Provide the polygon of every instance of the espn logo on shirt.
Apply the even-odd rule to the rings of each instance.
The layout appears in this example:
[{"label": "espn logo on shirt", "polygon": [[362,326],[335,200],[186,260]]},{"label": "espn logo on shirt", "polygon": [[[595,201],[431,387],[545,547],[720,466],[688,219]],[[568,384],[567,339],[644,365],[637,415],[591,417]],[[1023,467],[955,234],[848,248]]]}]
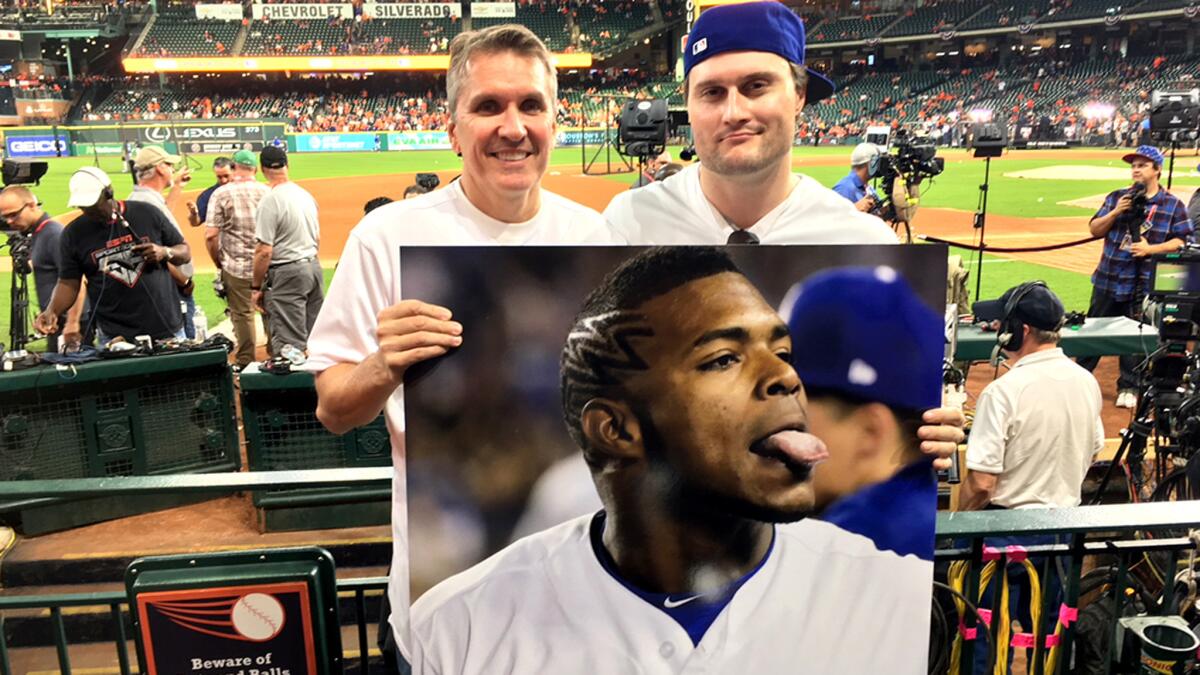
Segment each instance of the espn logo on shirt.
[{"label": "espn logo on shirt", "polygon": [[56,138],[52,136],[8,136],[5,141],[8,157],[41,157],[54,156],[60,153],[64,156],[69,156],[69,142],[63,135]]}]

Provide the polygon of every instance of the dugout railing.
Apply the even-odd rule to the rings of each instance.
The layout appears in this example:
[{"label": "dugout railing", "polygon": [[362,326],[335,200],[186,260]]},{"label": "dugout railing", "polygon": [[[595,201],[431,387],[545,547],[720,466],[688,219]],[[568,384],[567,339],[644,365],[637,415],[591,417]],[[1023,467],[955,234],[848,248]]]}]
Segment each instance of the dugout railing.
[{"label": "dugout railing", "polygon": [[[979,605],[981,575],[990,563],[1000,570],[1012,565],[1032,566],[1042,578],[1048,578],[1061,560],[1066,571],[1060,607],[1051,607],[1049,595],[1043,600],[1042,616],[1061,615],[1053,644],[1059,656],[1047,670],[1046,635],[1036,637],[1029,675],[1070,673],[1067,658],[1076,639],[1081,583],[1086,568],[1111,572],[1112,582],[1093,602],[1106,598],[1115,605],[1111,623],[1104,630],[1112,636],[1123,608],[1139,599],[1127,590],[1134,577],[1153,567],[1162,578],[1161,602],[1145,608],[1148,614],[1175,615],[1182,606],[1176,594],[1176,577],[1192,589],[1186,601],[1195,602],[1194,562],[1198,539],[1192,529],[1200,526],[1200,501],[1095,506],[1078,508],[940,513],[936,524],[939,548],[934,557],[939,565],[968,562],[959,596]],[[257,489],[276,490],[341,487],[369,489],[386,485],[393,475],[390,466],[343,469],[22,481],[0,483],[0,493],[9,499],[68,498],[162,493],[215,494]],[[70,673],[69,638],[62,616],[65,609],[81,607],[106,607],[111,615],[121,675],[132,672],[126,651],[127,597],[121,592],[0,597],[0,675],[12,674],[3,628],[4,611],[35,608],[48,610],[61,673]],[[369,628],[375,620],[366,613],[365,593],[385,587],[386,578],[338,579],[337,592],[355,597],[358,657],[344,661],[359,672],[369,672]],[[1005,637],[998,620],[985,627],[969,607],[948,633],[960,636],[956,673],[970,673],[974,650]],[[1059,543],[1031,546],[989,547],[989,540],[998,537],[1041,537],[1055,535]],[[1103,672],[1113,672],[1111,655],[1117,646],[1110,640]]]}]

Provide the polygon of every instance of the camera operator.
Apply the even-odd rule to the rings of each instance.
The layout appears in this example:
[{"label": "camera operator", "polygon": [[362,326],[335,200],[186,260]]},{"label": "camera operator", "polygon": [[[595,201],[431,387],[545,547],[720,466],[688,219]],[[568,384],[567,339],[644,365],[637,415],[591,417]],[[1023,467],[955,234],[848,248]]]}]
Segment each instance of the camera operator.
[{"label": "camera operator", "polygon": [[869,214],[880,201],[873,187],[867,182],[876,176],[879,167],[880,157],[883,153],[877,145],[872,143],[861,143],[856,146],[851,155],[851,171],[832,188],[836,193],[855,204],[855,209]]},{"label": "camera operator", "polygon": [[[0,219],[5,227],[17,231],[22,238],[28,238],[23,255],[28,259],[34,277],[39,311],[45,310],[48,306],[59,274],[59,243],[64,227],[52,218],[42,209],[33,193],[26,187],[19,185],[11,185],[0,191]],[[59,331],[47,337],[47,350],[53,352],[58,350]],[[60,317],[60,323],[67,324],[66,317]],[[16,268],[15,260],[18,256],[14,249],[14,272]]]},{"label": "camera operator", "polygon": [[[1159,186],[1164,155],[1154,146],[1142,145],[1122,159],[1132,166],[1133,186],[1108,193],[1104,203],[1089,223],[1089,230],[1093,236],[1105,238],[1102,256],[1092,276],[1093,290],[1088,317],[1128,316],[1137,320],[1148,288],[1153,265],[1144,259],[1149,255],[1179,250],[1195,231],[1183,202]],[[1122,355],[1116,405],[1120,408],[1135,408],[1137,401],[1137,380],[1133,371],[1141,358],[1135,355]],[[1090,371],[1098,364],[1098,357],[1078,358],[1079,364]]]},{"label": "camera operator", "polygon": [[[128,340],[144,334],[156,339],[184,337],[182,316],[174,281],[167,270],[167,263],[185,264],[191,260],[190,250],[175,226],[153,205],[137,202],[120,202],[115,199],[111,179],[102,171],[93,167],[83,167],[70,178],[68,206],[80,208],[83,212],[65,228],[61,238],[59,277],[48,307],[37,316],[33,324],[42,333],[51,334],[58,328],[59,316],[75,302],[80,293],[81,279],[87,277],[87,293],[98,342],[102,343],[120,335]],[[80,337],[67,331],[62,338],[70,343],[79,341]]]}]

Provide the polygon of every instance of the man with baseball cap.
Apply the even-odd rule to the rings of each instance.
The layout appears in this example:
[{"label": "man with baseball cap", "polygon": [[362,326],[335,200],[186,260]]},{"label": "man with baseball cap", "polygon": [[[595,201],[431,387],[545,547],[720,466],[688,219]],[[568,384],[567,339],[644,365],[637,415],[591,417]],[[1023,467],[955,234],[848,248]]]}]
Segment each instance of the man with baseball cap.
[{"label": "man with baseball cap", "polygon": [[[178,205],[182,199],[183,186],[191,180],[190,170],[186,166],[177,171],[175,167],[183,161],[181,156],[168,153],[160,146],[145,146],[137,151],[133,161],[135,186],[128,197],[129,202],[141,202],[154,205],[179,232],[182,238],[182,229],[172,211],[173,206]],[[168,270],[176,284],[184,318],[185,335],[190,339],[195,339],[194,317],[195,313],[194,286],[194,270],[191,263],[183,264],[168,264]]]},{"label": "man with baseball cap", "polygon": [[833,186],[833,190],[844,198],[852,202],[859,211],[868,212],[880,201],[873,187],[868,184],[869,180],[877,175],[882,151],[876,144],[863,142],[857,145],[851,155],[851,169],[850,173]]},{"label": "man with baseball cap", "polygon": [[[907,282],[891,267],[839,268],[817,273],[792,288],[781,309],[792,337],[792,363],[805,386],[810,431],[825,442],[830,456],[813,470],[816,504],[821,519],[872,540],[878,549],[932,561],[937,500],[937,482],[930,457],[920,451],[917,433],[923,411],[940,405],[944,340],[941,317],[918,297]],[[904,518],[886,516],[903,512]]]},{"label": "man with baseball cap", "polygon": [[1065,356],[1058,344],[1065,311],[1058,297],[1042,282],[1030,282],[1010,289],[997,300],[975,303],[973,308],[977,321],[998,321],[998,346],[1013,365],[1009,373],[988,385],[978,399],[973,426],[968,439],[967,466],[969,470],[960,492],[959,509],[1051,507],[1071,507],[1080,505],[1082,481],[1094,455],[1104,446],[1104,432],[1100,417],[1101,397],[1095,378]]},{"label": "man with baseball cap", "polygon": [[[1093,288],[1088,317],[1124,316],[1139,319],[1142,302],[1148,292],[1153,265],[1148,256],[1178,250],[1192,237],[1194,229],[1182,201],[1159,186],[1164,156],[1157,147],[1143,145],[1122,158],[1131,165],[1133,187],[1111,191],[1088,225],[1092,236],[1104,238],[1103,252],[1092,277]],[[1120,356],[1117,407],[1134,408],[1137,402],[1137,379],[1133,371],[1143,357],[1136,355]],[[1096,367],[1099,357],[1078,358],[1079,364],[1090,371]],[[1140,195],[1144,192],[1144,208]]]},{"label": "man with baseball cap", "polygon": [[[1081,503],[1081,485],[1095,455],[1104,447],[1104,431],[1100,415],[1102,403],[1099,386],[1091,374],[1065,356],[1058,344],[1065,313],[1061,301],[1043,282],[1034,281],[1011,288],[997,300],[974,303],[973,310],[977,320],[998,322],[998,346],[1013,365],[1010,371],[984,388],[978,399],[966,455],[967,473],[960,489],[957,510],[1075,507]],[[1035,629],[1031,614],[1031,582],[1021,564],[1007,567],[1009,615],[1018,620],[1026,633]],[[1057,536],[990,537],[985,544],[996,547],[1015,545],[1027,547],[1058,543]],[[1040,580],[1044,606],[1057,607],[1061,586],[1055,573]],[[1043,635],[1051,633],[1058,615],[1052,611],[1035,630]],[[987,649],[976,649],[975,673],[985,672]],[[992,599],[999,595],[990,586],[981,593],[984,598]],[[1039,570],[1043,562],[1030,558]],[[980,606],[998,607],[989,600]],[[1014,651],[1009,649],[1008,666]]]},{"label": "man with baseball cap", "polygon": [[233,172],[229,182],[217,188],[208,202],[208,210],[204,219],[207,224],[205,245],[209,255],[218,270],[224,286],[236,343],[236,364],[242,368],[255,360],[255,328],[254,307],[251,300],[257,210],[259,205],[271,191],[266,185],[257,181],[258,160],[253,152],[244,149],[236,152],[231,160]]},{"label": "man with baseball cap", "polygon": [[142,334],[161,339],[184,336],[177,290],[167,268],[168,263],[184,264],[190,261],[190,251],[179,232],[156,206],[140,202],[115,201],[111,180],[102,170],[85,166],[74,173],[69,182],[69,206],[80,208],[83,212],[66,227],[61,238],[59,278],[49,305],[35,320],[36,330],[49,335],[57,328],[58,317],[76,302],[81,290],[81,279],[86,278],[91,317],[83,332],[88,337],[93,328],[101,345],[118,335],[130,340]]},{"label": "man with baseball cap", "polygon": [[804,67],[805,34],[802,20],[783,4],[772,1],[722,5],[706,10],[695,23],[684,51],[685,98],[700,165],[688,167],[670,179],[614,197],[604,215],[619,235],[633,244],[712,244],[727,243],[802,244],[849,244],[896,243],[896,236],[881,220],[858,210],[813,178],[791,172],[791,158],[797,118],[805,104],[832,95],[834,85],[821,75]]},{"label": "man with baseball cap", "polygon": [[253,255],[251,297],[254,307],[264,312],[271,354],[277,357],[288,344],[302,351],[307,349],[308,338],[324,300],[323,274],[318,257],[320,231],[317,202],[309,192],[289,179],[288,156],[283,148],[268,146],[261,151],[259,158],[270,189],[258,204],[255,213],[255,237],[257,241]]}]

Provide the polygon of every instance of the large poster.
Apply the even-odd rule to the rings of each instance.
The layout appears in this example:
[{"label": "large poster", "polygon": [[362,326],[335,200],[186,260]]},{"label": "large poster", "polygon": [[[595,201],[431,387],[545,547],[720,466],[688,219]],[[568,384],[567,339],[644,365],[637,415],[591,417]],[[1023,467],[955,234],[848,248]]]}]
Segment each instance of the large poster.
[{"label": "large poster", "polygon": [[[946,250],[933,246],[807,247],[744,246],[722,248],[406,248],[400,251],[403,296],[448,308],[462,328],[462,345],[406,376],[405,403],[414,672],[576,672],[582,662],[596,675],[641,672],[666,661],[675,673],[693,666],[721,673],[925,673],[928,648],[936,487],[931,468],[912,444],[887,456],[906,458],[876,483],[821,499],[839,480],[823,469],[847,451],[813,413],[820,404],[805,400],[791,350],[820,350],[814,343],[793,344],[780,311],[816,272],[846,268],[887,280],[906,279],[933,327],[920,380],[940,385]],[[876,502],[860,498],[915,471],[923,485],[916,507],[893,513],[870,509],[857,515],[901,534],[923,552],[899,551],[868,532],[817,518],[852,496],[861,510]],[[865,354],[848,372],[857,383],[892,376]],[[905,338],[865,321],[858,338],[892,344]]]},{"label": "large poster", "polygon": [[257,20],[265,18],[276,20],[320,20],[335,17],[347,19],[353,19],[353,8],[351,4],[253,4],[252,9],[253,18]]},{"label": "large poster", "polygon": [[417,19],[462,18],[462,7],[460,2],[421,2],[401,3],[365,2],[363,6],[363,15],[370,18],[389,19]]}]

